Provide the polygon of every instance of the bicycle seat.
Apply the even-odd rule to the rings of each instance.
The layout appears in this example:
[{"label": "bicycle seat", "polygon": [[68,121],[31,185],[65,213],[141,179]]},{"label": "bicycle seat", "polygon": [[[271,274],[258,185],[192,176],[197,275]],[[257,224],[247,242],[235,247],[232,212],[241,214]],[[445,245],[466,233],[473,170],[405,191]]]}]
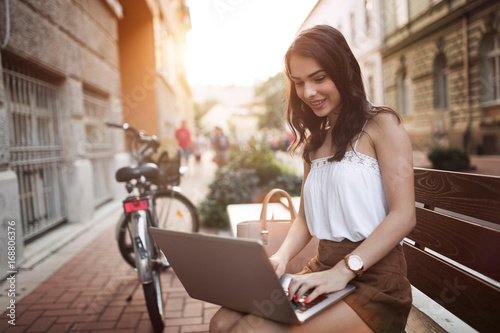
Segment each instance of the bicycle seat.
[{"label": "bicycle seat", "polygon": [[118,170],[115,175],[115,179],[119,182],[125,182],[129,181],[133,179],[138,179],[142,176],[149,180],[157,178],[159,176],[159,172],[156,164],[151,163],[147,163],[137,167],[123,167]]}]

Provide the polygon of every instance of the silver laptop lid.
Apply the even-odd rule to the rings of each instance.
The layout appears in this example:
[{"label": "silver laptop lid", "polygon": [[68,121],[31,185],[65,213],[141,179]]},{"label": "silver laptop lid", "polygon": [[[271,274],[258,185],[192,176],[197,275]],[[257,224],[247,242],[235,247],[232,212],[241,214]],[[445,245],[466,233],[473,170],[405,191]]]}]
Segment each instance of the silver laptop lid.
[{"label": "silver laptop lid", "polygon": [[265,250],[261,243],[253,239],[226,237],[211,235],[186,233],[166,230],[150,227],[150,231],[158,245],[165,255],[189,295],[193,298],[220,305],[227,308],[264,317],[287,324],[302,323],[318,313],[325,308],[337,302],[355,289],[351,284],[341,291],[326,295],[321,303],[303,312],[293,308],[283,289],[282,282],[286,288],[289,282],[290,275],[284,276],[281,281],[276,275]]},{"label": "silver laptop lid", "polygon": [[239,311],[253,314],[286,323],[294,323],[298,321],[294,311],[287,298],[262,245],[256,240],[233,238],[211,235],[186,233],[150,228],[151,233],[189,295],[193,298],[216,304]]}]

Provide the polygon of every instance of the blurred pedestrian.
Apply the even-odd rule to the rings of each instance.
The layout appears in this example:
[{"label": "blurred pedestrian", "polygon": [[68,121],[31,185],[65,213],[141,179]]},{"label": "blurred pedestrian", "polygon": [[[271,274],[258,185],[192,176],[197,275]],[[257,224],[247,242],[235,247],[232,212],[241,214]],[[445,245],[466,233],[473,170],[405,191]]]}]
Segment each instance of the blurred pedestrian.
[{"label": "blurred pedestrian", "polygon": [[206,148],[206,144],[205,137],[202,135],[197,131],[194,136],[192,140],[192,152],[195,157],[196,162],[198,163],[202,160],[201,159],[203,153]]},{"label": "blurred pedestrian", "polygon": [[183,120],[181,124],[181,127],[176,130],[175,134],[178,144],[182,150],[182,161],[183,159],[186,165],[188,164],[189,157],[191,153],[191,136],[190,131],[187,126],[185,120]]},{"label": "blurred pedestrian", "polygon": [[221,127],[217,126],[216,125],[214,134],[212,138],[212,146],[215,152],[214,162],[218,165],[219,168],[227,164],[229,160],[229,152],[230,144],[229,139],[224,133]]}]

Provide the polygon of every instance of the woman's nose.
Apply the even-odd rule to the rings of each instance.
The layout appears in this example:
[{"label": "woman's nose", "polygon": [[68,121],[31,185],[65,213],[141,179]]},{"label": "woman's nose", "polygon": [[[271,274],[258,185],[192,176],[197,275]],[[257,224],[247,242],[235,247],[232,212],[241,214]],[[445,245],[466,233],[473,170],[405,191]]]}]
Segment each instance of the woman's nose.
[{"label": "woman's nose", "polygon": [[307,84],[306,82],[305,86],[304,97],[308,99],[315,96],[316,94],[316,90],[313,84]]}]

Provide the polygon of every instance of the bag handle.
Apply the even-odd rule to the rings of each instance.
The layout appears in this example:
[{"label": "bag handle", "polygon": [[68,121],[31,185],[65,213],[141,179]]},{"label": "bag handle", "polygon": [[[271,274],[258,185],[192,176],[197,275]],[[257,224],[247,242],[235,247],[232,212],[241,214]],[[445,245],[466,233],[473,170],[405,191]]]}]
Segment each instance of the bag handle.
[{"label": "bag handle", "polygon": [[261,232],[262,240],[265,245],[267,244],[267,237],[268,233],[267,226],[267,207],[270,200],[274,195],[278,193],[282,195],[287,199],[288,203],[288,208],[290,212],[291,220],[293,222],[297,215],[296,211],[291,198],[289,194],[285,191],[281,189],[276,188],[268,192],[264,199],[260,218],[261,224]]}]

